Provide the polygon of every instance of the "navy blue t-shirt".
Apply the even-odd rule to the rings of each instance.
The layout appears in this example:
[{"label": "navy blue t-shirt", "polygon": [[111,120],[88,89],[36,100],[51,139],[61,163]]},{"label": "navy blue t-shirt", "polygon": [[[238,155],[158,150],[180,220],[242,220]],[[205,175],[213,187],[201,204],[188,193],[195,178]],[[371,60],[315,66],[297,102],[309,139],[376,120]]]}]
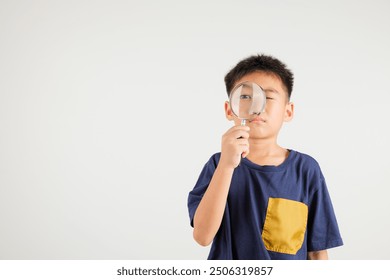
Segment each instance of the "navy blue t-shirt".
[{"label": "navy blue t-shirt", "polygon": [[[208,259],[241,259],[245,260],[256,259],[288,259],[307,259],[307,252],[323,250],[343,245],[336,218],[323,174],[317,162],[311,156],[291,150],[287,158],[280,166],[260,166],[245,158],[241,160],[240,165],[234,170],[226,205],[221,225],[213,241]],[[211,180],[220,158],[220,153],[215,153],[205,165],[193,190],[188,195],[188,207],[191,225],[197,208]]]}]

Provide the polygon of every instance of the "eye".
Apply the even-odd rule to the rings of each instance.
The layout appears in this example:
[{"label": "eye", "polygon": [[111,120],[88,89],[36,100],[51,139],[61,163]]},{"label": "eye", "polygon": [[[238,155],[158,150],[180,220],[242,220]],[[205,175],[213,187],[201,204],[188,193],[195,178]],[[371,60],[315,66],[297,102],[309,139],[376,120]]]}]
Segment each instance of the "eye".
[{"label": "eye", "polygon": [[248,100],[252,99],[252,96],[243,94],[244,95],[240,95],[240,99],[246,99]]},{"label": "eye", "polygon": [[266,97],[266,99],[271,100],[275,99],[271,97]]}]

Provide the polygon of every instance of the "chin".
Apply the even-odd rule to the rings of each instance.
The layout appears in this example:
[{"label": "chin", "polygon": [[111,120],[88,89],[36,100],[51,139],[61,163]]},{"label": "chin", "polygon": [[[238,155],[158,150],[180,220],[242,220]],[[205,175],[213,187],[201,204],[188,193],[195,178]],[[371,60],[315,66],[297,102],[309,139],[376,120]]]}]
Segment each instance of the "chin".
[{"label": "chin", "polygon": [[250,139],[255,140],[264,140],[270,138],[269,135],[264,134],[260,133],[253,133],[255,134],[250,134]]}]

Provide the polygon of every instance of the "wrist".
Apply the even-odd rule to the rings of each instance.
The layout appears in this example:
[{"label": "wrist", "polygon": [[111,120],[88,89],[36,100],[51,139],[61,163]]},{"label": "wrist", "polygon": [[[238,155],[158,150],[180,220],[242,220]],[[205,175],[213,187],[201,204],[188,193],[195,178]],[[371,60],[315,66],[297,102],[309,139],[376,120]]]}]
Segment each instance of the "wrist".
[{"label": "wrist", "polygon": [[224,172],[231,173],[229,172],[233,173],[233,172],[236,167],[237,166],[231,163],[226,162],[222,160],[221,159],[217,166],[217,169]]}]

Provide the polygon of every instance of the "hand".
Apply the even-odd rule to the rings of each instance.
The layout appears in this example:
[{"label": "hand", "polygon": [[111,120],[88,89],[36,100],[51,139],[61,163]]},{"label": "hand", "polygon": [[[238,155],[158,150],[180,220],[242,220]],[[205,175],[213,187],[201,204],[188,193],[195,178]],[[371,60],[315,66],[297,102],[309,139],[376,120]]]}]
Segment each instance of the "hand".
[{"label": "hand", "polygon": [[222,137],[221,154],[220,165],[229,168],[236,168],[239,164],[241,160],[241,157],[245,158],[249,153],[249,144],[248,140],[250,127],[246,126],[237,125],[229,129]]}]

